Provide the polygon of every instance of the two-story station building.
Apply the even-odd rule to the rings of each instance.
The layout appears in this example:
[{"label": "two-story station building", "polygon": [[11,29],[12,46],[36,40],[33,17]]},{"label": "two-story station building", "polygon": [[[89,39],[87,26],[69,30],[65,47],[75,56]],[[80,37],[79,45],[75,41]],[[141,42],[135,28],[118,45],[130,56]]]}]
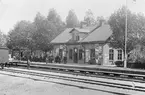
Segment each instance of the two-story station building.
[{"label": "two-story station building", "polygon": [[119,60],[123,61],[123,51],[120,49],[114,49],[110,47],[109,48],[109,43],[108,41],[112,34],[112,31],[109,25],[103,23],[103,24],[92,27],[80,28],[68,28],[66,29],[59,35],[54,39],[51,42],[54,46],[53,52],[52,50],[54,56],[59,55],[62,57],[63,56],[67,56],[67,62],[70,63],[74,63],[81,64],[88,63],[89,60],[93,58],[95,58],[97,62],[97,64],[104,65],[113,65],[113,62]]}]

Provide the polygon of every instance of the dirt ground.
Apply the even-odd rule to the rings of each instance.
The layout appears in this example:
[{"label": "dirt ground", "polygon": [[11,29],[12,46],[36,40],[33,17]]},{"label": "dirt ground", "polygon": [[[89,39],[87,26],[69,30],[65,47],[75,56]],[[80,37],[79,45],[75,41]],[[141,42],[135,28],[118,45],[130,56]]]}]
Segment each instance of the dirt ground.
[{"label": "dirt ground", "polygon": [[111,95],[113,94],[108,94],[104,92],[90,90],[86,89],[82,89],[75,87],[67,86],[54,83],[48,82],[40,81],[29,79],[24,78],[16,77],[5,75],[0,74],[0,95]]}]

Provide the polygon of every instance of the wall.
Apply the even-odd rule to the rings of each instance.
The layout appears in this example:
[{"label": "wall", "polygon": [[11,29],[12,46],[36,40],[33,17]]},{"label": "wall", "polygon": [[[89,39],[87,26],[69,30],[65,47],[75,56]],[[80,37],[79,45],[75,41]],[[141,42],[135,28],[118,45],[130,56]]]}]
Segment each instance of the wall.
[{"label": "wall", "polygon": [[[83,49],[84,48],[80,45],[67,45],[67,49],[68,53],[67,52],[68,63],[74,63],[74,48],[77,48],[78,50],[77,54],[78,58],[78,64],[84,64],[84,55],[82,55],[83,57],[80,61],[79,58],[79,49]],[[69,50],[72,49],[73,50],[72,59],[69,59]]]},{"label": "wall", "polygon": [[103,49],[102,44],[85,44],[85,50],[86,54],[85,58],[86,56],[85,60],[86,64],[91,58],[90,57],[91,51],[89,50],[94,49],[95,49],[95,58],[98,59],[99,62],[96,64],[102,64],[103,59],[101,58],[103,58],[102,53],[103,55]]},{"label": "wall", "polygon": [[9,61],[8,58],[9,60],[9,50],[7,49],[0,49],[0,63],[5,63]]},{"label": "wall", "polygon": [[58,45],[54,45],[52,52],[52,55],[55,56],[58,54],[58,50],[60,46]]},{"label": "wall", "polygon": [[[118,49],[113,49],[114,50],[114,60],[113,61],[109,61],[109,49],[112,49],[111,46],[110,48],[108,44],[105,44],[103,47],[103,65],[114,65],[114,62],[117,61],[118,61]],[[124,56],[122,51],[122,62],[123,60],[123,56]]]},{"label": "wall", "polygon": [[66,53],[66,48],[68,48],[64,45],[54,45],[54,48],[52,52],[53,56],[57,56],[59,53],[59,49],[60,49],[64,50],[61,52],[64,54],[65,51]]},{"label": "wall", "polygon": [[[103,45],[99,44],[101,45],[97,44],[85,44],[85,46],[84,44],[82,48],[82,45],[68,45],[66,46],[67,52],[67,59],[68,63],[74,63],[74,56],[72,53],[72,59],[69,59],[69,50],[72,49],[74,54],[74,48],[77,48],[78,50],[78,54],[77,52],[78,58],[78,64],[84,64],[88,62],[89,59],[90,61],[90,49],[95,49],[95,56],[100,55],[98,56],[102,56],[101,63],[101,64],[106,66],[113,65],[115,64],[112,64],[116,61],[118,61],[118,49],[114,49],[113,48],[114,52],[114,59],[113,61],[109,61],[109,49],[112,49],[111,46],[110,48],[108,44]],[[63,45],[56,45],[54,47],[53,54],[55,57],[58,53],[60,48],[61,50],[63,47]],[[84,51],[82,55],[83,57],[80,61],[79,58],[79,49],[83,49],[83,51]],[[122,60],[123,62],[123,58],[124,56],[122,52],[122,54]],[[101,55],[97,53],[100,53],[98,52],[102,53]]]}]

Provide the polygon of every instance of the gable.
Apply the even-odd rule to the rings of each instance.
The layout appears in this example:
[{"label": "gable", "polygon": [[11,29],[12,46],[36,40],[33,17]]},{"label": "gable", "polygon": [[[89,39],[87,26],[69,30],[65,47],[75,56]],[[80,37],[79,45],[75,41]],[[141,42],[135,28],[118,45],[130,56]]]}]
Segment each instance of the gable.
[{"label": "gable", "polygon": [[[82,32],[84,31],[79,31],[79,30],[75,28],[76,29],[73,29],[70,33],[72,36],[72,40],[71,38],[70,42],[76,42],[81,40],[87,36],[88,34],[88,32],[87,34],[88,30],[87,31],[86,33],[86,31]],[[79,37],[79,40],[77,40],[77,37]]]}]

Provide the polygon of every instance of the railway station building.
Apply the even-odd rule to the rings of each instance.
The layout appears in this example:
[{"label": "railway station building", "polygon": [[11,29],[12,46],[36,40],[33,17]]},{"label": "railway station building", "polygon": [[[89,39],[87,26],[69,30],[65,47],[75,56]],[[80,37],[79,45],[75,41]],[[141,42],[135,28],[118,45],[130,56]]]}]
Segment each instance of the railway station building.
[{"label": "railway station building", "polygon": [[52,52],[53,55],[56,56],[58,55],[62,57],[65,56],[67,57],[67,62],[70,63],[82,64],[86,64],[90,61],[88,60],[94,59],[96,60],[96,64],[101,65],[114,65],[114,62],[117,61],[122,61],[124,57],[123,52],[121,49],[114,49],[109,46],[109,40],[112,34],[112,31],[109,25],[105,23],[101,23],[103,24],[87,28],[68,28],[66,29],[59,35],[54,39],[50,42],[54,45],[54,48]]}]

